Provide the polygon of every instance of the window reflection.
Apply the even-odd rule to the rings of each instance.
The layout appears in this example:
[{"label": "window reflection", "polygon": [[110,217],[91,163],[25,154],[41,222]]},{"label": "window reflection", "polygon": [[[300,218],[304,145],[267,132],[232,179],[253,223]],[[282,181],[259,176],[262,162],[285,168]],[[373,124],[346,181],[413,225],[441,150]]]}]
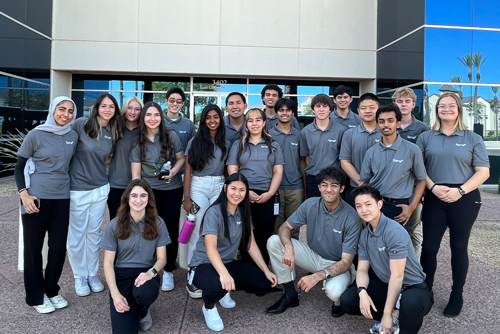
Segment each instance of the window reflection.
[{"label": "window reflection", "polygon": [[426,0],[425,7],[425,20],[426,24],[454,25],[455,26],[471,26],[472,24],[473,0],[455,0],[451,1],[435,0]]}]

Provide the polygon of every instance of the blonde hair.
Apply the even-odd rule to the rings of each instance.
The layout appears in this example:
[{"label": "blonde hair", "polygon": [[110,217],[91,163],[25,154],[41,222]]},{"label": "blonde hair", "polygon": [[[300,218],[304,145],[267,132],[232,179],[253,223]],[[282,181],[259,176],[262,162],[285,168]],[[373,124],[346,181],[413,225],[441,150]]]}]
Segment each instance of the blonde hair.
[{"label": "blonde hair", "polygon": [[439,131],[441,128],[441,124],[438,112],[438,105],[440,104],[441,100],[447,97],[452,97],[455,101],[457,105],[458,111],[458,116],[454,125],[454,130],[467,130],[468,128],[466,124],[464,123],[463,118],[463,107],[460,99],[456,94],[452,93],[442,93],[444,94],[440,95],[436,103],[435,108],[435,114],[436,120],[432,127],[432,130]]},{"label": "blonde hair", "polygon": [[127,110],[130,103],[130,102],[134,101],[140,104],[141,109],[141,111],[144,106],[144,104],[142,100],[138,97],[136,96],[132,96],[128,98],[123,105],[121,111],[121,115],[125,116],[124,115]]},{"label": "blonde hair", "polygon": [[398,88],[394,93],[392,96],[393,103],[394,102],[398,99],[406,96],[410,97],[413,101],[414,102],[416,102],[417,98],[416,94],[415,94],[413,89],[409,88]]}]

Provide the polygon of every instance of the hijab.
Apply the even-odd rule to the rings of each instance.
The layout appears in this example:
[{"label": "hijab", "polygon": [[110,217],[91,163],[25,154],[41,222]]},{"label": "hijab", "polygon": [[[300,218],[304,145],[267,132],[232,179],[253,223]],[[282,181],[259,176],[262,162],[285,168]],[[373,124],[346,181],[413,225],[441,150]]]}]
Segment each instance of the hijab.
[{"label": "hijab", "polygon": [[[68,97],[64,96],[60,96],[53,99],[49,107],[48,115],[45,123],[36,127],[35,129],[53,133],[57,135],[64,135],[71,131],[71,125],[75,122],[76,118],[77,110],[76,105],[72,99]],[[74,109],[73,119],[68,123],[63,126],[58,126],[54,118],[54,113],[57,107],[60,103],[66,101],[73,103]]]}]

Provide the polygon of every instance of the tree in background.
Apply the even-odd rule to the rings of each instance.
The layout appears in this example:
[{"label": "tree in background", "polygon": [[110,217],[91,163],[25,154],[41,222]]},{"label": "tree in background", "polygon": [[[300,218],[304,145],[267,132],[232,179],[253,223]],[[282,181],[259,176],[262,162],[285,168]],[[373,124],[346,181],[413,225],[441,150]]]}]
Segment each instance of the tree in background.
[{"label": "tree in background", "polygon": [[[483,60],[483,56],[480,52],[476,52],[476,53],[472,55],[473,63],[473,65],[476,70],[476,82],[479,83],[481,78],[480,69],[488,57],[487,55]],[[474,94],[474,109],[476,113],[477,117],[477,123],[479,123],[480,117],[479,118],[480,112],[480,111],[477,104],[478,94],[478,87],[476,84]]]},{"label": "tree in background", "polygon": [[495,136],[496,140],[499,140],[498,135],[498,120],[499,106],[499,102],[498,98],[497,93],[499,89],[499,86],[492,86],[491,88],[494,94],[494,99],[489,102],[491,107],[491,109],[495,116],[495,120],[494,125],[495,123]]},{"label": "tree in background", "polygon": [[[451,82],[460,83],[461,83],[462,77],[460,76],[454,76],[451,78]],[[463,96],[462,85],[458,85],[459,89],[459,93],[460,99],[463,99]]]}]

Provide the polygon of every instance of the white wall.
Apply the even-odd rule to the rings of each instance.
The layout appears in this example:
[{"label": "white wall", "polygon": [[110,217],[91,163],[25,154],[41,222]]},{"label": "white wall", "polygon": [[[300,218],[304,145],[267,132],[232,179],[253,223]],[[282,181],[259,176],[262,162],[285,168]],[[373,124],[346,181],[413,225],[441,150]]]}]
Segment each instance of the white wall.
[{"label": "white wall", "polygon": [[375,0],[181,0],[54,0],[52,58],[52,70],[67,71],[184,74],[196,74],[238,76],[260,76],[317,78],[374,79],[376,75],[376,27],[377,9]]}]

